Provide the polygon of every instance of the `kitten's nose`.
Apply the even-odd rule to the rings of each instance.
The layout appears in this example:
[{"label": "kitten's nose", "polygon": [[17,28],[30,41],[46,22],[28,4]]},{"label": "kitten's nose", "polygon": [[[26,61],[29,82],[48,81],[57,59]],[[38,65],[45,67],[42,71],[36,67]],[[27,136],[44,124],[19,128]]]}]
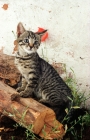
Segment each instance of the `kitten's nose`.
[{"label": "kitten's nose", "polygon": [[30,43],[29,46],[32,47],[33,47],[33,44]]},{"label": "kitten's nose", "polygon": [[33,47],[33,39],[31,37],[29,41],[29,46],[32,47]]}]

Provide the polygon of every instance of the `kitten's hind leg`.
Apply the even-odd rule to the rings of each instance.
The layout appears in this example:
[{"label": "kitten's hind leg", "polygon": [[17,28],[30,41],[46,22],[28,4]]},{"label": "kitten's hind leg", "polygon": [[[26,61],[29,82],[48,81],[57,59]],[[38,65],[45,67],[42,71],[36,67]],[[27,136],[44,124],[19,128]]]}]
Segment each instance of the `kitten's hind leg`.
[{"label": "kitten's hind leg", "polygon": [[59,106],[63,105],[63,107],[65,103],[66,104],[63,100],[61,101],[62,100],[56,101],[58,100],[54,101],[45,99],[40,99],[39,102],[43,104],[47,104],[51,106]]},{"label": "kitten's hind leg", "polygon": [[49,100],[44,99],[40,99],[39,102],[45,105],[56,106],[57,106],[57,104]]},{"label": "kitten's hind leg", "polygon": [[20,92],[25,90],[27,83],[24,77],[22,77],[22,82],[21,80],[22,84],[22,85],[15,90],[18,92]]}]

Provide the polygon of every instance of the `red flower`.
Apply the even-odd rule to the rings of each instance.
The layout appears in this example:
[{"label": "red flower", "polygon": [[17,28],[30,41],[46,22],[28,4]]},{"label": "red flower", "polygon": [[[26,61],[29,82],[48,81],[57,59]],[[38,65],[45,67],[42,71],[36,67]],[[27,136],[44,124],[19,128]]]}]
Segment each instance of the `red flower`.
[{"label": "red flower", "polygon": [[[45,41],[48,37],[48,32],[47,32],[41,37],[41,41]],[[36,32],[41,32],[45,30],[45,29],[38,27],[38,31]]]}]

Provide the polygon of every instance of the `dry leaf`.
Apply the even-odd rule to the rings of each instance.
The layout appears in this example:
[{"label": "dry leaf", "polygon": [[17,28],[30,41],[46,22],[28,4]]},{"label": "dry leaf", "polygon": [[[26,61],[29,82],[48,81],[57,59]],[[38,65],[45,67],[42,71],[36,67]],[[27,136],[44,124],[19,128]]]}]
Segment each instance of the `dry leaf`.
[{"label": "dry leaf", "polygon": [[14,42],[14,46],[15,46],[13,50],[13,55],[18,49],[18,44],[16,39]]},{"label": "dry leaf", "polygon": [[8,4],[4,4],[2,8],[5,10],[9,9],[8,8]]}]

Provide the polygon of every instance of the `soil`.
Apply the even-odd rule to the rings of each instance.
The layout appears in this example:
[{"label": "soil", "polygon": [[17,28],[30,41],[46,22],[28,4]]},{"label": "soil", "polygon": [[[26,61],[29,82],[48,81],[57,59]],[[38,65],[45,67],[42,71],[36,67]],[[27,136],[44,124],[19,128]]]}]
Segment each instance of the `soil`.
[{"label": "soil", "polygon": [[[27,140],[26,131],[26,129],[20,126],[14,127],[16,126],[16,122],[11,119],[7,117],[2,115],[1,113],[0,116],[0,138],[1,136],[0,140]],[[90,126],[86,127],[85,128],[83,131],[83,136],[82,140],[90,140]],[[76,140],[72,137],[74,136],[71,136],[68,132],[64,138],[64,140]],[[29,140],[33,139],[31,138],[27,139]],[[80,140],[82,139],[77,139]]]},{"label": "soil", "polygon": [[26,140],[25,132],[25,128],[19,127],[15,127],[16,123],[17,122],[15,122],[9,118],[5,116],[4,117],[1,113],[0,118],[0,132],[1,140]]}]

